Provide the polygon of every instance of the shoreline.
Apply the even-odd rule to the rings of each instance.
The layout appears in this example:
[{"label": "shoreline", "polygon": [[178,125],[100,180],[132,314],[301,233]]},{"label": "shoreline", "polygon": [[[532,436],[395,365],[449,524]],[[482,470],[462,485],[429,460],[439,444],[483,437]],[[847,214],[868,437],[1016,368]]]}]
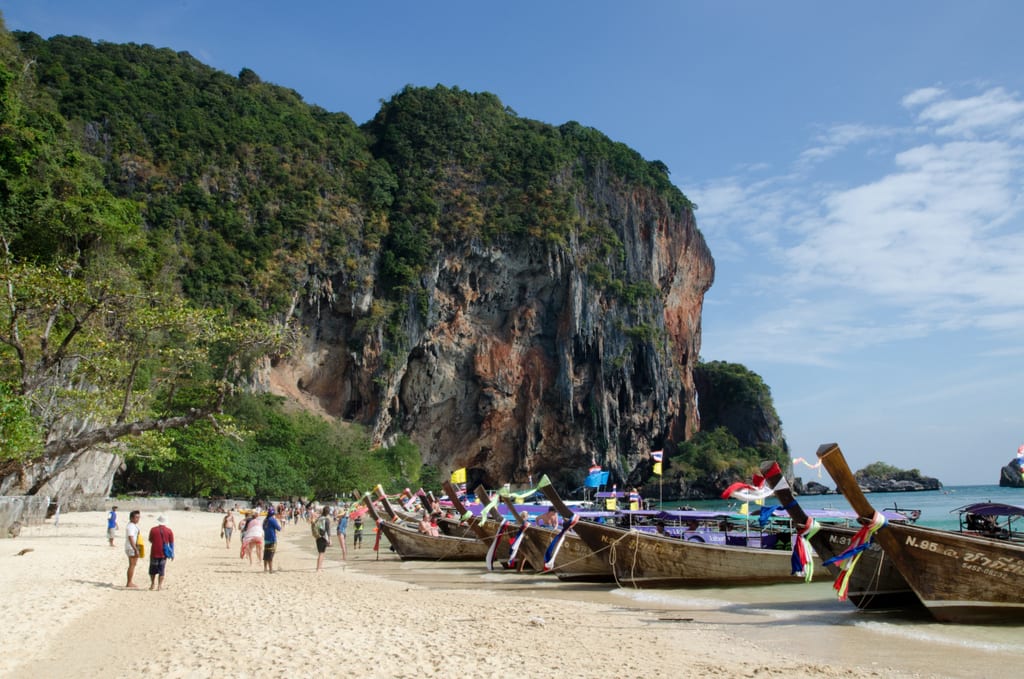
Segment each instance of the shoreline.
[{"label": "shoreline", "polygon": [[[622,590],[603,585],[564,583],[552,577],[487,571],[482,565],[400,561],[383,546],[379,561],[372,549],[374,533],[368,528],[362,550],[349,549],[349,562],[343,563],[336,543],[329,548],[325,571],[315,572],[316,552],[305,523],[286,525],[271,575],[239,559],[237,535],[230,550],[219,537],[220,513],[164,511],[175,534],[178,558],[168,564],[164,591],[149,592],[144,559],[135,575],[139,590],[125,590],[124,522],[131,507],[126,504],[114,548],[106,545],[104,511],[62,514],[60,525],[32,526],[17,539],[0,541],[0,586],[8,611],[0,642],[7,651],[0,659],[0,675],[7,677],[70,676],[132,676],[152,672],[171,677],[318,676],[351,666],[370,677],[446,677],[456,672],[488,677],[592,676],[602,674],[654,677],[707,676],[810,677],[1008,677],[1024,657],[1019,645],[956,645],[956,637],[979,631],[934,623],[906,624],[906,633],[892,633],[898,624],[859,614],[848,604],[828,599],[829,585],[787,585],[738,590]],[[155,523],[156,512],[144,512],[140,525],[145,535]],[[1021,628],[997,628],[1011,640]]]}]

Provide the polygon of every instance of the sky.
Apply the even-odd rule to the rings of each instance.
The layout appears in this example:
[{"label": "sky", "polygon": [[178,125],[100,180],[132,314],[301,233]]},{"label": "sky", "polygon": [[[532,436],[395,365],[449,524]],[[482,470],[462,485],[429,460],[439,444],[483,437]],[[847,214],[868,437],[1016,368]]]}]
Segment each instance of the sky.
[{"label": "sky", "polygon": [[672,181],[697,205],[696,218],[716,261],[716,281],[704,299],[702,359],[743,363],[769,385],[800,477],[833,485],[822,470],[811,469],[819,444],[838,442],[854,470],[878,460],[937,478],[947,485],[993,484],[1024,442],[1024,64],[1024,4],[1015,0],[860,2],[521,0],[510,2],[394,0],[384,3],[306,0],[289,3],[264,0],[0,0],[7,29],[173,48],[232,75],[249,67],[264,80],[296,90],[306,101],[364,122],[406,84],[493,92],[520,116],[558,125],[573,119],[668,165]]}]

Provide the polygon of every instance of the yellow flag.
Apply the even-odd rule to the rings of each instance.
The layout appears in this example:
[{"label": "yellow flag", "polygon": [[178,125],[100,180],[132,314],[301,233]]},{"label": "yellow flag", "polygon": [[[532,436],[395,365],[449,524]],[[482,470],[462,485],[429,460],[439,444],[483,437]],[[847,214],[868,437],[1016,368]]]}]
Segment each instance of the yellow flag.
[{"label": "yellow flag", "polygon": [[455,484],[466,483],[466,468],[460,468],[451,473],[451,483]]},{"label": "yellow flag", "polygon": [[662,462],[656,462],[653,467],[653,474],[656,475],[661,476],[662,474]]}]

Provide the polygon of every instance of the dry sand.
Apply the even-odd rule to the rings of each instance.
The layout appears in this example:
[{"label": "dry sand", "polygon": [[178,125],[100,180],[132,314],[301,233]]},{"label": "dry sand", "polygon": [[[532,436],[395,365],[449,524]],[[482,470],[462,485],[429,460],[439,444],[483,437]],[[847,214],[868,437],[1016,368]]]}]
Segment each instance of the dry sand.
[{"label": "dry sand", "polygon": [[[147,559],[140,560],[136,581],[142,589],[125,590],[124,526],[129,508],[125,503],[114,549],[105,540],[104,512],[63,514],[58,525],[28,527],[18,539],[0,541],[0,593],[3,603],[3,624],[0,630],[0,675],[7,677],[314,677],[354,673],[369,677],[712,677],[879,677],[924,676],[1017,676],[1008,665],[995,662],[962,674],[942,670],[964,660],[958,649],[939,646],[928,659],[900,660],[905,641],[891,640],[834,643],[838,630],[830,638],[801,640],[826,646],[820,653],[799,653],[801,639],[790,645],[779,644],[784,631],[768,626],[760,637],[751,626],[732,627],[725,618],[673,616],[649,607],[616,605],[602,600],[573,601],[570,587],[546,597],[542,588],[511,592],[495,585],[502,574],[485,575],[476,565],[460,565],[439,588],[416,582],[415,564],[399,564],[387,553],[380,573],[403,573],[413,580],[376,575],[371,530],[362,551],[350,551],[350,563],[342,564],[337,546],[330,547],[328,568],[315,573],[315,548],[306,525],[288,526],[282,535],[272,576],[238,558],[237,534],[231,550],[218,537],[220,515],[200,512],[164,512],[176,537],[177,559],[169,563],[164,591],[148,591]],[[826,662],[829,644],[845,648],[838,663]],[[145,512],[140,523],[144,536],[156,522],[156,513]],[[555,592],[558,581],[545,583]]]}]

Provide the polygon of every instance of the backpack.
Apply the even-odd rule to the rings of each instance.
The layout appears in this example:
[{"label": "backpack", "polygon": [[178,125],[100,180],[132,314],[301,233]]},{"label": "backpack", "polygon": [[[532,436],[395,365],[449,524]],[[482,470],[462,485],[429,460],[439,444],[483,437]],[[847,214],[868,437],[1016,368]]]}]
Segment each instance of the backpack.
[{"label": "backpack", "polygon": [[320,517],[311,524],[312,528],[311,531],[313,537],[318,539],[326,537],[326,517]]}]

